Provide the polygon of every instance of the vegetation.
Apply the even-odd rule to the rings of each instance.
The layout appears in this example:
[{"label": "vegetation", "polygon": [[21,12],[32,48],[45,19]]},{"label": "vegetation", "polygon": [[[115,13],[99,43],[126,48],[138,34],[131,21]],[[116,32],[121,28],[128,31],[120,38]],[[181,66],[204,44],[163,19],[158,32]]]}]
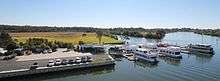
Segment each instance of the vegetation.
[{"label": "vegetation", "polygon": [[97,31],[96,34],[99,41],[99,44],[101,44],[101,40],[103,35],[103,32],[101,31]]},{"label": "vegetation", "polygon": [[5,32],[1,32],[0,35],[0,47],[5,49],[8,51],[4,53],[1,53],[0,51],[0,56],[4,56],[1,58],[4,60],[8,60],[13,58],[17,55],[13,53],[15,52],[13,50],[17,48],[18,48],[17,44],[13,41],[9,34]]},{"label": "vegetation", "polygon": [[157,39],[161,39],[166,35],[164,34],[158,33],[154,33],[148,32],[150,33],[145,34],[144,38],[145,37],[146,38]]},{"label": "vegetation", "polygon": [[[15,39],[17,43],[21,42],[25,43],[27,39],[32,38],[40,38],[47,39],[49,41],[53,41],[53,42],[57,41],[66,43],[79,44],[98,44],[100,42],[99,39],[99,38],[97,38],[97,34],[95,33],[91,33],[75,32],[36,32],[32,33],[28,32],[24,32],[22,33],[10,33],[10,35],[11,35],[13,39]],[[117,40],[113,38],[107,36],[103,36],[100,38],[102,42],[103,43],[122,43],[122,41]]]},{"label": "vegetation", "polygon": [[[116,37],[113,35],[124,35],[138,37],[154,38],[159,39],[163,38],[163,35],[164,37],[166,33],[177,32],[194,32],[200,34],[210,35],[215,36],[220,36],[219,31],[220,33],[220,29],[213,29],[215,30],[209,29],[200,29],[182,28],[164,29],[158,29],[160,28],[155,29],[151,29],[137,28],[114,28],[104,29],[88,27],[57,27],[39,26],[24,26],[6,25],[0,25],[0,32],[4,31],[7,32],[17,32],[15,33],[22,32],[79,32],[94,33],[99,31],[103,32],[104,37],[105,36]],[[102,38],[101,40],[103,40]]]},{"label": "vegetation", "polygon": [[48,41],[47,39],[39,38],[31,38],[27,39],[25,43],[21,42],[19,43],[20,47],[22,47],[26,50],[30,50],[35,53],[39,53],[50,52],[48,51],[52,52],[56,51],[57,48],[64,48],[73,49],[74,47],[75,46],[71,43],[67,43],[56,41]]},{"label": "vegetation", "polygon": [[207,35],[216,36],[220,37],[220,29],[215,29],[217,30],[208,29],[210,30],[204,30],[196,31],[195,33]]},{"label": "vegetation", "polygon": [[99,29],[96,28],[88,27],[56,27],[40,26],[27,26],[29,25],[24,26],[10,25],[0,25],[0,32],[4,31],[7,32],[97,32],[95,31]]},{"label": "vegetation", "polygon": [[[102,35],[112,37],[115,39],[117,39],[117,37],[113,35],[124,35],[138,37],[144,37],[149,38],[152,36],[147,37],[144,35],[142,34],[147,32],[151,32],[155,33],[158,30],[162,30],[160,29],[151,29],[135,28],[117,28],[103,29],[88,27],[56,27],[40,26],[23,26],[7,25],[0,25],[0,29],[1,31],[14,32],[18,33],[19,32],[81,32],[92,33],[96,32],[98,34],[100,32],[102,32]],[[102,37],[100,38],[100,43],[101,41],[102,40],[104,39],[102,39],[101,39]],[[99,38],[98,36],[97,34],[97,38]],[[154,35],[156,34],[151,34]]]},{"label": "vegetation", "polygon": [[0,35],[0,46],[1,48],[5,48],[7,50],[12,50],[17,48],[17,45],[16,44],[8,33],[4,32],[1,32]]}]

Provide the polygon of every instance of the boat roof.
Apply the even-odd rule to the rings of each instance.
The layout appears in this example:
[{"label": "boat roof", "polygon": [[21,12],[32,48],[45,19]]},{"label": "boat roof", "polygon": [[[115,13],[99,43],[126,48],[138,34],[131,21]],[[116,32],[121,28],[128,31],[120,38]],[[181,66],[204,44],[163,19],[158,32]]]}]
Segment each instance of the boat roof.
[{"label": "boat roof", "polygon": [[179,49],[180,49],[180,47],[172,46],[168,46],[168,48]]},{"label": "boat roof", "polygon": [[142,48],[137,48],[137,50],[142,51],[150,51],[150,49]]},{"label": "boat roof", "polygon": [[80,57],[76,57],[76,59],[80,59]]},{"label": "boat roof", "polygon": [[174,51],[180,51],[182,49],[180,47],[170,46],[166,47],[159,47],[159,49],[167,50]]},{"label": "boat roof", "polygon": [[212,46],[209,44],[197,44],[195,45],[204,46]]}]

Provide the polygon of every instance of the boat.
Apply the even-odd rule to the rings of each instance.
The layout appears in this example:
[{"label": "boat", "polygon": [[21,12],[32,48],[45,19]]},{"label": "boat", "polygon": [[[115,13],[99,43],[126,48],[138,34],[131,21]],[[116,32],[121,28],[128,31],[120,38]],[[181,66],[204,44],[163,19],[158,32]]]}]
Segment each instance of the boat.
[{"label": "boat", "polygon": [[180,47],[172,46],[163,46],[165,47],[160,47],[156,48],[158,49],[158,56],[162,56],[176,58],[182,58],[182,55],[180,54],[181,52],[181,48]]},{"label": "boat", "polygon": [[108,52],[110,55],[119,56],[123,56],[122,52],[123,54],[123,50],[121,46],[111,46],[113,47],[109,47]]},{"label": "boat", "polygon": [[124,57],[131,61],[134,61],[135,59],[134,54],[130,53],[126,54],[123,54]]},{"label": "boat", "polygon": [[201,54],[210,55],[214,55],[214,51],[211,45],[207,44],[197,44],[193,45],[192,44],[188,45],[188,50],[189,48],[190,53],[197,54]]},{"label": "boat", "polygon": [[157,53],[152,52],[152,49],[138,48],[134,51],[135,59],[139,60],[143,60],[147,61],[151,63],[158,63],[159,61],[157,59]]},{"label": "boat", "polygon": [[124,36],[124,39],[129,40],[131,39],[127,36]]}]

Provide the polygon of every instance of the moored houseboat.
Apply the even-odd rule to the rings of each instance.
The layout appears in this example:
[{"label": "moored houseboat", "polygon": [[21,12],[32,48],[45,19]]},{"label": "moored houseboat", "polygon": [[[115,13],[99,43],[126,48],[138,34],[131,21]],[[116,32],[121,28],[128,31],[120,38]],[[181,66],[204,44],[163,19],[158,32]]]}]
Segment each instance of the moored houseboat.
[{"label": "moored houseboat", "polygon": [[158,47],[158,54],[159,56],[163,56],[175,58],[182,58],[182,57],[181,53],[180,55],[181,51],[180,47],[171,46],[167,46],[165,47]]},{"label": "moored houseboat", "polygon": [[137,60],[143,60],[147,61],[151,63],[155,63],[159,62],[157,59],[157,54],[151,51],[153,50],[150,49],[138,48],[134,51],[135,57]]},{"label": "moored houseboat", "polygon": [[214,51],[212,47],[210,46],[212,45],[204,44],[197,44],[193,45],[192,44],[188,45],[189,52],[195,54],[201,54],[210,55],[214,55]]}]

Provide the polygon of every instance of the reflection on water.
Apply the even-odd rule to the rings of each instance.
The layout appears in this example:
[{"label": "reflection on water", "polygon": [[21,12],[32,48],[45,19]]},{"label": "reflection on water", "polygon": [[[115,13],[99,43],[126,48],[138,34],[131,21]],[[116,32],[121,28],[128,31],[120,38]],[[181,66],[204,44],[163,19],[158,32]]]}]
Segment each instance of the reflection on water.
[{"label": "reflection on water", "polygon": [[194,54],[188,54],[189,57],[195,57],[195,60],[199,63],[203,63],[201,64],[205,63],[209,63],[212,59],[212,57],[215,55],[208,55]]},{"label": "reflection on water", "polygon": [[168,64],[178,66],[179,64],[180,66],[181,60],[180,58],[176,58],[164,57],[159,57],[159,59],[160,59],[167,63]]},{"label": "reflection on water", "polygon": [[115,59],[115,61],[122,61],[123,59],[123,57],[122,56],[114,55],[110,55],[114,58],[112,59]]},{"label": "reflection on water", "polygon": [[137,60],[139,61],[134,61],[135,67],[136,65],[144,68],[153,68],[158,66],[158,63],[151,63],[141,60]]},{"label": "reflection on water", "polygon": [[92,76],[98,75],[110,73],[114,71],[115,71],[115,65],[107,65],[109,66],[98,67],[90,68],[86,68],[78,69],[70,70],[62,71],[54,72],[39,74],[31,75],[21,76],[10,78],[4,79],[0,79],[0,81],[30,81],[29,79],[31,79],[31,81],[39,81],[50,79],[55,79],[69,77],[74,76],[89,75],[87,74],[92,75],[94,75]]}]

